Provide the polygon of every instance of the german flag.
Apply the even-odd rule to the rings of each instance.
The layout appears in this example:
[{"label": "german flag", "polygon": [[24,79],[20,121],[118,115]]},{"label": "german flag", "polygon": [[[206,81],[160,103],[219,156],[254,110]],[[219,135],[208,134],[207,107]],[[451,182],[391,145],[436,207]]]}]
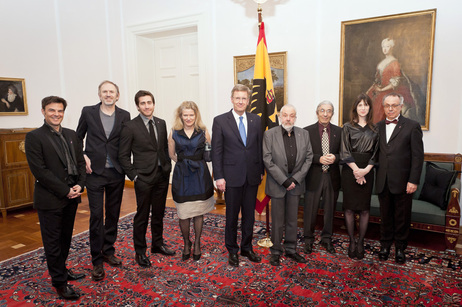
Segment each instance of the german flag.
[{"label": "german flag", "polygon": [[[255,61],[252,98],[250,108],[252,113],[257,114],[261,117],[262,129],[263,132],[273,127],[278,126],[277,109],[273,84],[272,75],[267,48],[264,28],[264,24],[262,21],[260,28]],[[265,194],[266,173],[258,189],[256,204],[256,211],[261,214],[263,210],[271,198]]]}]

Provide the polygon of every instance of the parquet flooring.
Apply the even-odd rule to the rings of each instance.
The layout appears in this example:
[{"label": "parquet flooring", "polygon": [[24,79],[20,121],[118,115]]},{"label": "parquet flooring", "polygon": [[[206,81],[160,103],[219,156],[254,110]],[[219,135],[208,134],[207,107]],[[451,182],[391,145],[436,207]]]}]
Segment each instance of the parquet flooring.
[{"label": "parquet flooring", "polygon": [[[0,261],[14,257],[27,252],[32,251],[42,246],[38,217],[35,210],[31,208],[25,208],[15,211],[9,211],[6,219],[0,219]],[[437,249],[444,249],[441,234],[435,234],[422,231],[418,233],[411,232],[410,244]],[[74,229],[74,234],[88,230],[90,212],[86,195],[84,195],[77,211]],[[133,186],[126,185],[121,208],[121,217],[136,211],[136,203],[135,194]],[[378,225],[370,224],[368,232],[368,238],[373,239],[378,239]],[[334,233],[345,233],[342,220],[336,220]],[[212,212],[213,213],[225,215],[225,206],[218,204]],[[167,207],[174,207],[170,191],[167,198]],[[462,237],[461,235],[457,249],[457,253],[462,255]],[[300,210],[298,219],[300,228],[303,225],[302,210]],[[265,221],[267,217],[264,215],[255,214],[255,219]],[[424,234],[425,238],[422,242],[422,234]],[[322,224],[321,221],[316,224]],[[430,241],[431,247],[428,246]]]}]

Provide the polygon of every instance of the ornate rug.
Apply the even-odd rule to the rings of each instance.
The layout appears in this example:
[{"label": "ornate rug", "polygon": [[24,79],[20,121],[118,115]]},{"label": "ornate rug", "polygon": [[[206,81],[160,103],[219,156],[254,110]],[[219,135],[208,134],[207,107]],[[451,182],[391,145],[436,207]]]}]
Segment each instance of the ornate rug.
[{"label": "ornate rug", "polygon": [[[282,256],[282,267],[272,267],[269,263],[269,250],[255,246],[255,251],[264,256],[261,264],[255,264],[242,257],[238,269],[227,265],[227,252],[224,246],[224,216],[210,214],[206,215],[202,239],[202,258],[197,263],[192,260],[181,261],[182,241],[175,209],[167,209],[164,221],[164,240],[177,251],[175,256],[149,255],[152,263],[152,268],[141,268],[135,263],[132,236],[132,214],[120,219],[118,240],[116,244],[117,254],[124,260],[123,267],[113,268],[105,264],[106,279],[94,283],[90,277],[92,267],[89,248],[88,232],[74,236],[67,267],[88,274],[84,279],[70,282],[82,296],[77,302],[69,302],[58,298],[48,275],[43,248],[0,263],[0,306],[223,306],[227,305],[248,306],[295,306],[410,305],[415,306],[462,305],[462,257],[447,253],[409,247],[406,252],[408,261],[403,265],[394,264],[393,257],[384,262],[377,260],[378,242],[368,240],[366,257],[362,260],[351,260],[347,255],[348,237],[334,234],[335,255],[328,254],[317,243],[313,253],[308,256],[308,264],[298,264]],[[266,236],[263,222],[255,222],[255,241]],[[299,247],[301,252],[302,243],[299,229]]]}]

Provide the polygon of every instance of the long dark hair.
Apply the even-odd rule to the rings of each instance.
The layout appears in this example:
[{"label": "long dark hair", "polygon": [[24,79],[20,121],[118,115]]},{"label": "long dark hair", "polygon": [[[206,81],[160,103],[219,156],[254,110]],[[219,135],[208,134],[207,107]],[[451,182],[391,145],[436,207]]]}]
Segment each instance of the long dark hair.
[{"label": "long dark hair", "polygon": [[359,120],[359,116],[357,112],[357,107],[361,101],[365,101],[363,102],[370,107],[366,119],[367,124],[371,129],[375,130],[375,126],[373,122],[373,110],[372,101],[370,97],[364,93],[361,93],[356,99],[351,108],[350,113],[350,124],[354,126],[356,124],[358,124]]}]

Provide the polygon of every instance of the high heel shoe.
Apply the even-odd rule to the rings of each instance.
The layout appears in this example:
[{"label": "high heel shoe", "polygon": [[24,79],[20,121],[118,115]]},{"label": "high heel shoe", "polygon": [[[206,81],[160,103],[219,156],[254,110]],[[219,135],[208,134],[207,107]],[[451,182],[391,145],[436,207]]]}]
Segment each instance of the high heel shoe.
[{"label": "high heel shoe", "polygon": [[193,254],[193,260],[195,261],[199,261],[201,257],[201,253],[197,254]]},{"label": "high heel shoe", "polygon": [[350,242],[350,244],[348,250],[348,256],[349,258],[354,259],[356,256],[356,250],[354,242]]},{"label": "high heel shoe", "polygon": [[186,254],[186,252],[185,254],[183,250],[182,257],[182,261],[185,261],[190,258],[191,254],[191,250],[190,252],[192,245],[192,243],[190,240],[188,246],[187,251],[188,249],[189,253]]},{"label": "high heel shoe", "polygon": [[359,244],[359,241],[356,247],[356,256],[358,260],[360,260],[364,258],[365,253],[364,244]]}]

